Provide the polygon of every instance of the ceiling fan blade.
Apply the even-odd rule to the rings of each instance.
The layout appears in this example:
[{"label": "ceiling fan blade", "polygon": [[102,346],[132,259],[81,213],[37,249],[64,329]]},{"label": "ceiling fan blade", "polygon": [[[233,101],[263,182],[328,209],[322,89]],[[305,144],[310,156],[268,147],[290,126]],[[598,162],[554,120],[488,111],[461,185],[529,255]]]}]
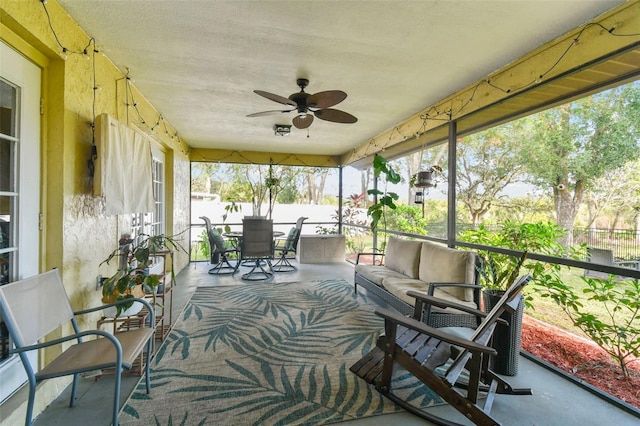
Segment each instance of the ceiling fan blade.
[{"label": "ceiling fan blade", "polygon": [[314,119],[313,115],[309,114],[302,114],[293,118],[292,122],[295,127],[299,129],[304,129],[309,127],[312,123]]},{"label": "ceiling fan blade", "polygon": [[342,123],[348,123],[348,124],[357,122],[357,118],[350,114],[340,110],[334,109],[322,109],[314,112],[315,116],[320,119],[333,122]]},{"label": "ceiling fan blade", "polygon": [[322,109],[331,107],[343,101],[347,96],[345,92],[338,90],[332,90],[330,91],[325,91],[316,93],[312,95],[307,98],[307,104],[309,107]]},{"label": "ceiling fan blade", "polygon": [[256,117],[270,115],[282,113],[287,113],[292,111],[294,110],[269,110],[271,111],[266,111],[254,113],[248,115],[245,117]]},{"label": "ceiling fan blade", "polygon": [[254,93],[276,102],[294,107],[297,107],[297,103],[289,99],[282,96],[259,90],[254,90]]}]

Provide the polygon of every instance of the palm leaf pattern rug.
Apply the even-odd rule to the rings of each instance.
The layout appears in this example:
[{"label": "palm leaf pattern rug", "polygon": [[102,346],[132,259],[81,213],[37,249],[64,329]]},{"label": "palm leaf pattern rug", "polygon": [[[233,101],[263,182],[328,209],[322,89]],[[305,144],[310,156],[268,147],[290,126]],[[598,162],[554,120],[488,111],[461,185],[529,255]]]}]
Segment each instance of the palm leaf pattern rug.
[{"label": "palm leaf pattern rug", "polygon": [[[368,352],[383,329],[383,320],[374,314],[374,306],[362,295],[353,293],[353,285],[343,280],[324,280],[320,281],[245,285],[226,287],[198,287],[173,329],[152,360],[151,371],[152,392],[148,396],[140,383],[124,407],[121,416],[121,425],[225,425],[242,423],[248,425],[306,425],[325,424],[393,412],[401,410],[365,382],[349,371],[350,366]],[[414,404],[423,407],[443,402],[437,396],[406,372],[398,371],[394,376],[396,393],[402,392]]]}]

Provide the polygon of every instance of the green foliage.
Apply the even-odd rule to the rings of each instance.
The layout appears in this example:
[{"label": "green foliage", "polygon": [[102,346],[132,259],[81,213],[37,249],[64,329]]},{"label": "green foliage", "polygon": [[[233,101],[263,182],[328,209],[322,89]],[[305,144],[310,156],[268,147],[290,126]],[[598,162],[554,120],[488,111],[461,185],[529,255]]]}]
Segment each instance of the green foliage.
[{"label": "green foliage", "polygon": [[[229,232],[232,230],[228,224],[225,224],[226,220],[228,217],[229,213],[237,213],[242,211],[242,206],[238,204],[234,201],[232,201],[224,207],[225,212],[222,217],[222,224],[225,226],[222,228],[217,228],[219,233]],[[208,243],[208,236],[206,236],[206,229],[205,232],[206,240]]]},{"label": "green foliage", "polygon": [[200,250],[203,256],[207,259],[209,259],[211,251],[210,250],[209,237],[206,229],[202,229],[200,236],[200,239],[201,243],[199,244]]},{"label": "green foliage", "polygon": [[421,235],[427,235],[426,226],[429,222],[422,217],[421,207],[402,205],[397,205],[395,209],[388,212],[387,217],[387,224],[388,228],[393,230]]},{"label": "green foliage", "polygon": [[369,207],[367,213],[371,218],[371,230],[376,232],[379,221],[382,219],[386,229],[386,209],[396,210],[397,206],[395,203],[399,198],[398,193],[386,191],[386,187],[389,182],[395,184],[401,182],[401,176],[390,167],[387,160],[383,157],[376,154],[373,163],[374,177],[379,178],[382,174],[385,178],[383,183],[385,191],[377,189],[369,189],[366,194],[377,196],[377,202]]},{"label": "green foliage", "polygon": [[[587,336],[603,349],[617,361],[625,378],[629,379],[629,373],[628,364],[636,358],[640,357],[640,285],[637,280],[626,283],[615,282],[615,276],[611,275],[607,280],[587,277],[581,277],[586,284],[583,293],[584,298],[577,294],[573,288],[561,282],[555,282],[544,296],[553,299],[569,317],[575,326],[582,330]],[[584,309],[583,300],[600,303],[604,306],[598,315]]]},{"label": "green foliage", "polygon": [[[533,184],[552,191],[557,220],[560,226],[572,230],[584,194],[594,187],[595,182],[609,172],[620,168],[628,162],[639,158],[638,139],[640,132],[640,86],[638,82],[613,89],[544,111],[521,120],[529,127],[528,138],[519,145],[520,162],[525,166]],[[567,234],[567,245],[571,243],[571,234]]]},{"label": "green foliage", "polygon": [[[102,289],[102,299],[104,303],[111,303],[132,298],[131,302],[121,304],[116,306],[117,312],[116,316],[133,305],[134,292],[137,287],[141,286],[143,292],[154,293],[160,283],[158,274],[146,274],[145,269],[149,268],[158,254],[170,250],[179,249],[189,254],[174,238],[163,235],[153,236],[142,234],[138,243],[134,244],[130,238],[121,239],[118,248],[111,253],[100,265],[108,263],[116,257],[120,262],[119,268],[115,274],[105,280]],[[171,257],[171,279],[175,282],[173,261]]]},{"label": "green foliage", "polygon": [[[465,231],[459,236],[459,240],[481,245],[499,247],[524,252],[561,256],[565,255],[565,250],[557,241],[565,232],[555,224],[539,222],[535,223],[519,223],[512,221],[506,221],[498,230],[492,231],[481,225],[476,229]],[[522,267],[533,276],[532,283],[543,289],[548,287],[552,283],[561,282],[559,265],[530,260],[522,265],[521,258],[501,253],[486,251],[479,251],[485,262],[481,277],[483,286],[488,288],[505,290],[510,283],[509,279],[511,272]]]}]

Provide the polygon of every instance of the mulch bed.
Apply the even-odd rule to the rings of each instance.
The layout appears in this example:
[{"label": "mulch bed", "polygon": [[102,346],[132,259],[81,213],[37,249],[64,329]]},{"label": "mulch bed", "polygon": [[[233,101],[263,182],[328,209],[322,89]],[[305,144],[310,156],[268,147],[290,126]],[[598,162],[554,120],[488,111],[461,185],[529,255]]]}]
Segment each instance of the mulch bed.
[{"label": "mulch bed", "polygon": [[640,360],[635,361],[629,365],[631,376],[630,380],[625,380],[618,365],[607,353],[592,342],[582,337],[573,334],[525,315],[523,323],[522,338],[522,349],[574,376],[640,409]]}]

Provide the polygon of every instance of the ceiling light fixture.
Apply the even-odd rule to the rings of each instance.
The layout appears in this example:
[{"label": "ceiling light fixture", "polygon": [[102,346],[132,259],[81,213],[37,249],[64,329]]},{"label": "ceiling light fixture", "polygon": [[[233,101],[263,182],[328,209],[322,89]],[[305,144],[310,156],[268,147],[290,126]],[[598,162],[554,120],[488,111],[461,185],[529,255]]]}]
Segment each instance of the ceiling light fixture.
[{"label": "ceiling light fixture", "polygon": [[275,135],[284,136],[289,135],[290,131],[291,125],[281,124],[275,124],[273,128],[274,130]]}]

